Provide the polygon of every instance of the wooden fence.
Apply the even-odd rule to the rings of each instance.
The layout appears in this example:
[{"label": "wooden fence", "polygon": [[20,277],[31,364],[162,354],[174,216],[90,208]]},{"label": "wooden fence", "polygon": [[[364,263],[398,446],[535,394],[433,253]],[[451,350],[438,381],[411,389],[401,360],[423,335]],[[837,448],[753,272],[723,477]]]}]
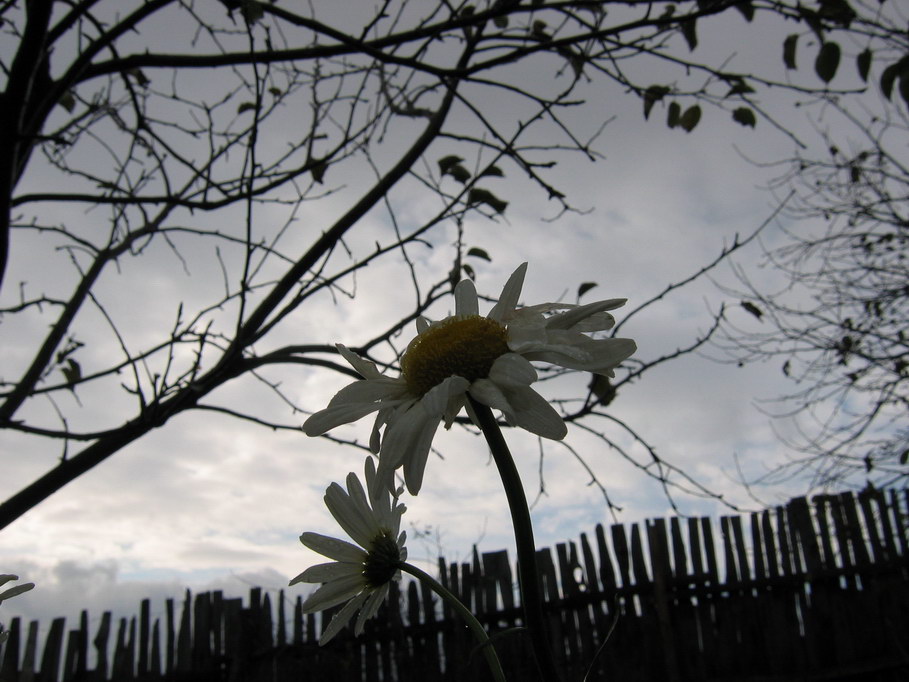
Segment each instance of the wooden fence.
[{"label": "wooden fence", "polygon": [[[721,517],[717,541],[714,524],[707,518],[658,519],[628,526],[596,527],[594,535],[539,552],[552,643],[566,682],[580,682],[590,668],[588,680],[655,681],[780,682],[791,680],[909,680],[909,490],[796,498],[784,507],[744,516]],[[167,600],[165,617],[151,619],[149,600],[143,600],[138,617],[120,620],[115,629],[110,613],[105,613],[92,639],[86,612],[68,633],[63,619],[54,619],[39,653],[37,622],[31,622],[26,633],[14,618],[0,667],[1,682],[51,682],[75,680],[205,680],[281,682],[294,680],[375,682],[441,680],[480,682],[489,678],[466,630],[436,598],[415,582],[394,589],[386,607],[357,640],[345,631],[324,648],[316,645],[322,619],[302,613],[300,595],[292,603],[281,591],[275,604],[258,588],[252,589],[247,603],[215,593],[186,594],[179,616],[173,600]],[[521,624],[512,568],[506,552],[476,553],[468,563],[439,562],[441,578],[495,633]],[[502,633],[495,643],[510,681],[534,680],[532,652],[521,630]]]}]

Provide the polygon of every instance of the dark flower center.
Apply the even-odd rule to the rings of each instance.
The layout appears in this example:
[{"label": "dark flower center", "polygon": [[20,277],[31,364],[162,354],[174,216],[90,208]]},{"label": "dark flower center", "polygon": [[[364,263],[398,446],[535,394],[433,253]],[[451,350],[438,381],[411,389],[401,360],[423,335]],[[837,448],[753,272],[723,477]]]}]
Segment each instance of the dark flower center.
[{"label": "dark flower center", "polygon": [[398,569],[398,564],[401,559],[400,550],[396,541],[390,530],[383,529],[382,534],[376,537],[367,550],[368,555],[364,563],[363,574],[368,586],[375,589],[391,581],[394,577]]}]

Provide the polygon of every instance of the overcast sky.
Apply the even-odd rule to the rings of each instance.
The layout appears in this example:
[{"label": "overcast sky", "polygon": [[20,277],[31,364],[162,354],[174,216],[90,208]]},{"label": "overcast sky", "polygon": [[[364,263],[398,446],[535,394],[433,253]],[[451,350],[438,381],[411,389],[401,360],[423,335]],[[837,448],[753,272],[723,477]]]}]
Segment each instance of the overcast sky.
[{"label": "overcast sky", "polygon": [[[37,589],[2,605],[0,620],[73,616],[88,607],[95,623],[104,608],[133,613],[142,597],[154,597],[153,613],[163,612],[163,596],[218,587],[240,595],[252,584],[276,591],[317,559],[296,540],[306,530],[340,534],[322,502],[325,486],[363,468],[363,452],[293,432],[274,432],[217,415],[192,412],[177,417],[76,480],[1,533],[0,569],[37,583]],[[693,133],[666,129],[661,108],[650,122],[642,121],[638,98],[591,93],[590,109],[614,118],[597,144],[606,159],[562,161],[557,179],[575,205],[592,210],[543,221],[557,211],[545,198],[504,180],[495,188],[510,204],[499,223],[474,219],[468,226],[469,244],[487,250],[493,262],[474,261],[479,291],[495,296],[515,266],[529,262],[522,303],[572,299],[581,282],[599,283],[584,299],[628,297],[627,307],[614,312],[617,318],[714,258],[735,236],[748,234],[772,214],[775,200],[761,187],[773,174],[744,160],[773,161],[791,153],[791,140],[763,125],[746,129],[709,110]],[[609,410],[654,445],[661,456],[744,509],[759,506],[737,482],[737,462],[751,476],[786,458],[768,416],[756,407],[755,399],[775,397],[788,388],[779,367],[719,364],[701,355],[690,355],[653,371],[621,393]],[[672,512],[661,487],[598,441],[572,426],[565,442],[582,455],[621,512],[613,517],[588,473],[567,448],[547,443],[541,467],[538,441],[523,433],[506,432],[531,498],[545,485],[532,513],[541,547],[589,533],[596,523],[635,522]],[[410,557],[432,568],[439,551],[450,560],[466,557],[475,543],[482,552],[512,547],[504,496],[482,440],[457,427],[435,439],[444,460],[432,455],[420,496],[406,499]],[[356,299],[325,299],[290,321],[281,338],[358,345],[409,311],[413,296],[398,258],[390,258],[358,274]],[[652,358],[691,342],[722,303],[737,304],[706,279],[675,292],[636,317],[622,332],[637,341],[640,357]],[[141,337],[146,325],[169,325],[174,309],[154,306],[206,285],[204,267],[187,279],[164,248],[141,262],[148,304],[127,333]],[[60,450],[36,450],[30,440],[4,433],[0,437],[0,497],[6,498],[52,466]],[[322,369],[287,371],[282,387],[310,410],[319,409],[348,379]],[[15,284],[39,263],[38,243],[19,242],[2,303],[18,295]],[[426,279],[442,278],[451,266],[451,251],[443,247],[411,252]],[[2,329],[4,354],[19,358],[34,348],[36,329]],[[111,273],[105,294],[112,309],[135,307],[136,292]],[[730,510],[714,501],[679,494],[676,501],[684,513],[716,516]],[[351,245],[367,250],[389,225],[378,215],[356,232]],[[411,204],[399,203],[399,216],[422,216],[434,209],[432,198],[415,195]],[[221,389],[217,403],[265,400],[245,386]],[[798,486],[783,486],[757,491],[769,503],[784,501]],[[335,433],[348,438],[368,438],[369,419]],[[761,250],[756,244],[735,258],[742,265],[757,264]],[[628,439],[607,422],[591,424],[627,445]],[[445,246],[456,237],[451,225],[442,228],[434,243]],[[26,182],[40,187],[43,173],[37,159]],[[740,307],[730,313],[743,325],[756,324]],[[81,397],[86,410],[98,409],[89,388]],[[304,415],[278,414],[279,422],[302,423]],[[714,274],[717,281],[734,282],[725,265]],[[453,309],[447,300],[436,309],[438,318]],[[770,244],[780,237],[772,225],[765,235]],[[287,590],[292,599],[306,588]]]}]

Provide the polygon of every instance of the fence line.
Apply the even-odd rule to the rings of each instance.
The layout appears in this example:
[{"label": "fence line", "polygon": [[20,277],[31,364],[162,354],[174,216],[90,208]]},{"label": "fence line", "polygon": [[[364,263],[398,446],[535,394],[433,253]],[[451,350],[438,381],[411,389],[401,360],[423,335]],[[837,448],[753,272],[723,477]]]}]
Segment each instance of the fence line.
[{"label": "fence line", "polygon": [[[904,680],[909,674],[909,489],[794,498],[786,506],[744,516],[721,516],[717,540],[710,518],[654,519],[641,524],[597,526],[593,534],[538,553],[551,641],[566,682],[582,679],[596,657],[589,679],[634,681],[731,680]],[[149,599],[143,600],[137,617],[119,619],[115,635],[112,614],[105,612],[92,640],[85,610],[77,627],[67,632],[64,618],[53,619],[38,657],[38,622],[30,622],[26,633],[14,618],[0,665],[1,682],[49,682],[87,680],[211,680],[266,682],[328,679],[373,682],[400,680],[486,680],[482,656],[474,654],[472,640],[453,614],[422,585],[410,582],[392,588],[389,601],[360,639],[344,632],[324,648],[316,645],[323,617],[303,613],[299,595],[289,615],[283,590],[274,608],[270,595],[253,587],[247,603],[215,593],[186,594],[178,621],[174,599],[167,599],[165,617],[152,619]],[[506,551],[479,553],[474,549],[472,560],[458,564],[439,559],[440,579],[495,633],[522,624],[512,567]],[[513,630],[495,640],[509,679],[534,679],[528,638]],[[89,647],[94,650],[95,666],[89,670]],[[612,629],[601,656],[595,654]]]}]

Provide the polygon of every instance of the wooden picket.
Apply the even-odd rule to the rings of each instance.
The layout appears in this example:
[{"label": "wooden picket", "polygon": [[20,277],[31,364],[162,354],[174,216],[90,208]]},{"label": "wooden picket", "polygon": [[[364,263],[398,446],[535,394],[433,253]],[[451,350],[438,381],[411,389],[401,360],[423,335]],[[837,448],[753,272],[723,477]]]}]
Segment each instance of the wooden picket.
[{"label": "wooden picket", "polygon": [[[654,519],[642,524],[597,526],[593,535],[537,552],[551,640],[565,681],[604,680],[679,682],[689,680],[781,682],[796,679],[896,681],[909,678],[909,490],[887,490],[793,499],[785,506],[745,516],[721,517],[718,528],[707,518]],[[276,682],[331,679],[347,681],[440,680],[480,682],[490,678],[474,642],[450,609],[422,584],[394,582],[389,599],[359,639],[345,631],[325,647],[318,647],[319,632],[332,614],[303,614],[301,596],[273,595],[253,587],[246,603],[219,593],[185,594],[178,620],[173,598],[166,601],[164,618],[153,618],[150,600],[140,602],[139,616],[114,622],[110,613],[104,613],[92,640],[86,611],[69,633],[62,618],[53,620],[39,649],[37,621],[26,628],[14,618],[0,663],[0,682],[65,682],[119,680],[223,680],[227,682]],[[493,633],[501,633],[494,643],[510,680],[533,680],[533,652],[523,631],[513,568],[505,551],[480,554],[475,548],[469,561],[459,564],[439,560],[439,577]]]}]

